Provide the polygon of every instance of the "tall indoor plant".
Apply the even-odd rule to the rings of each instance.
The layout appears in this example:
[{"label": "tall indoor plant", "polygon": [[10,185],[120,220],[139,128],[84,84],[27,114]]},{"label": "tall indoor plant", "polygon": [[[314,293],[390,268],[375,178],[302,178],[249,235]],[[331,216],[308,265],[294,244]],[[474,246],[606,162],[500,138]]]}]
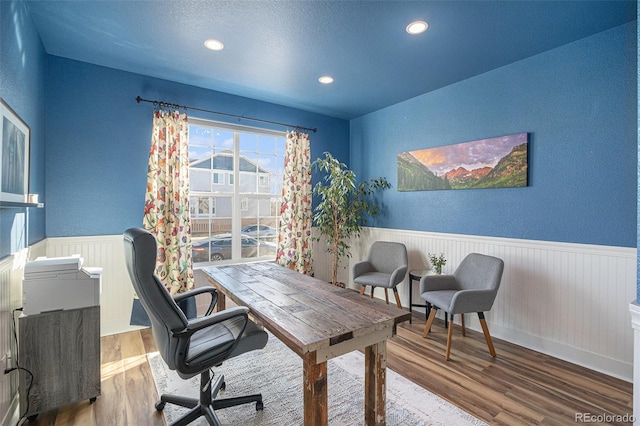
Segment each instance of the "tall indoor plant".
[{"label": "tall indoor plant", "polygon": [[374,217],[378,215],[380,209],[374,198],[374,193],[389,188],[391,184],[383,177],[357,183],[355,173],[347,168],[345,164],[338,161],[329,152],[325,152],[323,157],[316,159],[313,163],[313,168],[317,171],[325,173],[323,179],[316,183],[313,188],[313,194],[319,197],[320,201],[315,208],[313,217],[315,226],[321,235],[326,238],[327,250],[331,255],[332,275],[331,283],[338,286],[337,273],[340,261],[344,257],[350,257],[350,238],[359,236],[362,226],[366,224],[367,217]]}]

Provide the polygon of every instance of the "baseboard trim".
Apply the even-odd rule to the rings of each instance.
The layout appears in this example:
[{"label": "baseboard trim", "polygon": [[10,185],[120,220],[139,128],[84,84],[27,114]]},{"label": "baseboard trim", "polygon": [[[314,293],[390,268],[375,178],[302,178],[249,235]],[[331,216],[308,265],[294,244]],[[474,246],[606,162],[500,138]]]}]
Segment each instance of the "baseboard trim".
[{"label": "baseboard trim", "polygon": [[[557,342],[537,336],[521,333],[516,330],[507,328],[494,324],[488,324],[492,337],[493,337],[563,360],[625,381],[631,383],[633,375],[633,363],[628,363],[578,348],[569,345],[561,342]],[[483,331],[475,325],[471,328],[481,333]]]}]

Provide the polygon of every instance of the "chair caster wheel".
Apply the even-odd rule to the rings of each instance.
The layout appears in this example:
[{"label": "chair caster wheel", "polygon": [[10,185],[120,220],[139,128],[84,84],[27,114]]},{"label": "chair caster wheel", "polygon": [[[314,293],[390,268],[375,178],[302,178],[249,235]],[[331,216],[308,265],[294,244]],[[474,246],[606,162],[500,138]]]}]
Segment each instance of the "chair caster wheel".
[{"label": "chair caster wheel", "polygon": [[258,401],[257,403],[256,401],[256,411],[263,411],[264,407],[264,405],[262,401]]},{"label": "chair caster wheel", "polygon": [[226,388],[226,381],[223,381],[221,385],[220,390],[224,391]]},{"label": "chair caster wheel", "polygon": [[155,409],[158,411],[162,411],[164,408],[166,403],[162,401],[157,401],[155,405]]}]

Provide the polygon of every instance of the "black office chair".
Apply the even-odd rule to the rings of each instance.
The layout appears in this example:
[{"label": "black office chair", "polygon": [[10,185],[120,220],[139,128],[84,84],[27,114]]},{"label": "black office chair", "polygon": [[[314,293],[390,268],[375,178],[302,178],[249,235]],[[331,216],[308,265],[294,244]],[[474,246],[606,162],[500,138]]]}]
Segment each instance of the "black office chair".
[{"label": "black office chair", "polygon": [[[138,296],[151,321],[152,334],[159,353],[169,368],[176,371],[181,378],[188,379],[200,373],[201,378],[199,399],[175,395],[163,394],[155,406],[160,412],[167,402],[190,408],[189,412],[175,422],[174,425],[186,425],[203,415],[211,425],[220,425],[215,410],[252,402],[256,402],[256,410],[262,410],[263,406],[261,394],[225,399],[215,399],[219,390],[225,388],[224,375],[219,375],[212,381],[210,369],[221,364],[225,360],[246,352],[264,348],[268,338],[267,333],[248,319],[249,308],[243,307],[235,307],[214,313],[213,309],[217,301],[217,291],[212,287],[201,287],[172,297],[154,273],[157,249],[155,237],[145,229],[131,228],[124,232],[125,259],[128,271]],[[211,302],[205,315],[188,320],[175,302],[204,293],[210,293]]]}]

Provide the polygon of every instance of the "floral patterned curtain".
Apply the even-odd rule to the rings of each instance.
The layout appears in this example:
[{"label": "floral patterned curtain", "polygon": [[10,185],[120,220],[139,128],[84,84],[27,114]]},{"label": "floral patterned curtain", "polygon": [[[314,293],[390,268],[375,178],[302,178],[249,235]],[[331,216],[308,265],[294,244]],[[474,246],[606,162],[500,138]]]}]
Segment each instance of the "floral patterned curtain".
[{"label": "floral patterned curtain", "polygon": [[156,273],[168,290],[173,295],[192,289],[194,284],[191,254],[191,228],[189,214],[188,122],[186,113],[181,114],[178,110],[160,107],[154,110],[152,137],[148,165],[147,188],[145,199],[143,226],[156,236],[158,247]]},{"label": "floral patterned curtain", "polygon": [[280,216],[281,221],[276,259],[278,264],[308,275],[313,275],[313,267],[311,254],[312,228],[312,195],[310,149],[310,140],[308,134],[297,132],[287,132],[286,139],[286,151],[284,167],[284,178]]}]

